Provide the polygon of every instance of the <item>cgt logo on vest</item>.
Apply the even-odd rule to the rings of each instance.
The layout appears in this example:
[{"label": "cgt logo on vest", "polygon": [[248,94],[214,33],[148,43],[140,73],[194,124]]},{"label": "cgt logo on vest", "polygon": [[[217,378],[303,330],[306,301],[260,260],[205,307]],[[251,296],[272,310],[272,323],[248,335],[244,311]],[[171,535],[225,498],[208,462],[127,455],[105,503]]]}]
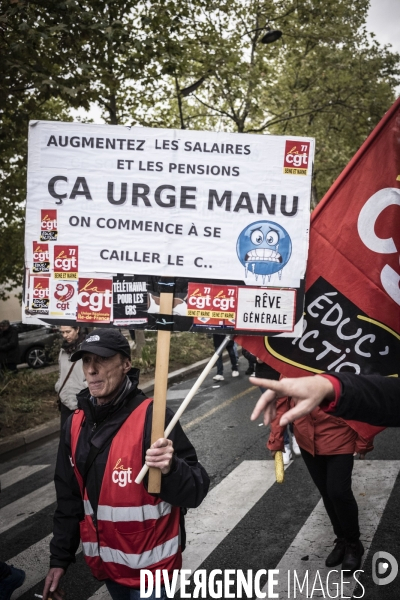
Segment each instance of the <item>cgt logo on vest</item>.
[{"label": "cgt logo on vest", "polygon": [[122,460],[123,459],[119,458],[112,472],[112,482],[119,485],[121,487],[125,487],[128,483],[132,483],[132,468],[128,467],[129,468],[124,468],[123,464],[121,464]]}]

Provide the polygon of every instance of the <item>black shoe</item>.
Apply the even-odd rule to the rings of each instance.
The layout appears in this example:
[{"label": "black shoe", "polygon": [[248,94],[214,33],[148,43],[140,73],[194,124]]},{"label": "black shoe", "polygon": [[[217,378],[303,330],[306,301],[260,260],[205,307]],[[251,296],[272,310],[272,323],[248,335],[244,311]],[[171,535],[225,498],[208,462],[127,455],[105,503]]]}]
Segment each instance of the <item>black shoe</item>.
[{"label": "black shoe", "polygon": [[343,538],[336,538],[334,544],[335,542],[335,547],[328,556],[324,564],[328,567],[333,567],[341,564],[345,555],[346,547],[346,540]]},{"label": "black shoe", "polygon": [[342,570],[353,572],[360,569],[362,557],[364,553],[364,548],[361,542],[359,540],[356,542],[346,542],[346,548],[342,564]]},{"label": "black shoe", "polygon": [[246,375],[253,375],[254,372],[254,368],[252,367],[248,367],[248,368],[245,372]]}]

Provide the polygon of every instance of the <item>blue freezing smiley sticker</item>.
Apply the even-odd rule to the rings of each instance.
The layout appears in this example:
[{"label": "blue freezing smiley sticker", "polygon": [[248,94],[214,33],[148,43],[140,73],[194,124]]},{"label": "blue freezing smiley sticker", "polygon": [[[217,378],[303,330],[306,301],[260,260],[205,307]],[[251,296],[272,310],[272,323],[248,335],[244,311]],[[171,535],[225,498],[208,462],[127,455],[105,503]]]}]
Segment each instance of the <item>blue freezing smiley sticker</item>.
[{"label": "blue freezing smiley sticker", "polygon": [[283,269],[290,259],[292,249],[292,245],[290,237],[286,230],[277,223],[270,221],[257,221],[247,226],[241,233],[237,241],[237,254],[240,261],[245,268],[245,279],[252,273],[257,282],[259,274],[263,277],[263,285],[267,276],[270,282],[271,274],[278,273],[280,280]]}]

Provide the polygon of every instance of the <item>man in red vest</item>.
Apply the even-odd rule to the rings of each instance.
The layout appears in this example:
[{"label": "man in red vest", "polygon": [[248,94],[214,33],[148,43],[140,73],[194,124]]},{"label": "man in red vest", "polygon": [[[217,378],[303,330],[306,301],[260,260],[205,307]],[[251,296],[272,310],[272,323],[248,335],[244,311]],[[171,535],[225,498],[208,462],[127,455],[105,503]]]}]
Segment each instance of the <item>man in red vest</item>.
[{"label": "man in red vest", "polygon": [[[209,483],[208,475],[197,459],[196,453],[178,422],[168,439],[162,438],[150,446],[152,411],[152,402],[137,388],[139,371],[131,368],[130,347],[124,336],[118,330],[101,328],[89,334],[71,357],[72,362],[81,359],[88,387],[77,395],[79,409],[67,420],[61,436],[55,474],[57,505],[54,517],[53,539],[50,544],[50,569],[45,581],[43,599],[63,600],[59,582],[71,562],[75,562],[75,556],[81,539],[85,559],[95,577],[105,582],[113,600],[140,598],[140,569],[167,571],[170,579],[175,569],[180,569],[182,563],[181,556],[185,539],[183,516],[185,509],[197,507],[207,494]],[[162,473],[161,491],[159,495],[148,494],[145,483],[137,484],[133,481],[145,461],[148,467],[159,467]],[[174,414],[167,408],[166,424]]]}]

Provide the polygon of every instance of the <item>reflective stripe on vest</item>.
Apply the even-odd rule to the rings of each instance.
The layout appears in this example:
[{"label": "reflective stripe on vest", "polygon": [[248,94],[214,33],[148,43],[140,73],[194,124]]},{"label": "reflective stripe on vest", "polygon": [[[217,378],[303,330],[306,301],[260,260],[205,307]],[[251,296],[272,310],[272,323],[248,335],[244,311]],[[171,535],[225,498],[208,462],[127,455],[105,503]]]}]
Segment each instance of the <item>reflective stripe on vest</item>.
[{"label": "reflective stripe on vest", "polygon": [[[133,521],[142,522],[146,520],[151,520],[158,519],[166,515],[171,513],[171,505],[168,503],[163,501],[156,505],[146,505],[138,507],[114,507],[106,505],[98,505],[97,518],[99,520],[116,522]],[[92,516],[94,512],[89,499],[84,499],[84,509],[85,515]]]},{"label": "reflective stripe on vest", "polygon": [[88,499],[84,499],[83,501],[84,507],[84,511],[85,515],[89,515],[90,516],[94,514],[94,512],[90,502]]},{"label": "reflective stripe on vest", "polygon": [[[100,556],[103,561],[107,563],[116,563],[134,569],[140,569],[147,568],[176,554],[179,549],[179,535],[175,537],[149,551],[142,552],[141,554],[129,554],[113,548],[100,546]],[[99,555],[99,548],[97,544],[92,542],[83,543],[83,551],[86,556],[95,557]]]},{"label": "reflective stripe on vest", "polygon": [[82,489],[83,482],[77,466],[76,456],[79,436],[84,418],[82,411],[78,411],[73,415],[71,429],[71,449],[75,473],[79,483],[83,497],[85,518],[81,525],[81,537],[86,561],[95,577],[99,579],[109,578],[124,585],[139,589],[141,568],[149,568],[154,571],[160,569],[166,569],[170,572],[181,567],[180,537],[179,532],[180,509],[149,494],[143,484],[135,484],[133,480],[142,467],[142,455],[145,417],[147,409],[151,400],[144,400],[126,420],[113,439],[105,468],[96,515],[94,512],[86,491]]},{"label": "reflective stripe on vest", "polygon": [[158,519],[171,513],[171,505],[165,502],[161,502],[155,506],[150,505],[146,505],[139,507],[116,507],[100,505],[98,507],[97,516],[98,520],[117,522],[124,522],[128,521],[135,522],[142,522],[148,520]]}]

